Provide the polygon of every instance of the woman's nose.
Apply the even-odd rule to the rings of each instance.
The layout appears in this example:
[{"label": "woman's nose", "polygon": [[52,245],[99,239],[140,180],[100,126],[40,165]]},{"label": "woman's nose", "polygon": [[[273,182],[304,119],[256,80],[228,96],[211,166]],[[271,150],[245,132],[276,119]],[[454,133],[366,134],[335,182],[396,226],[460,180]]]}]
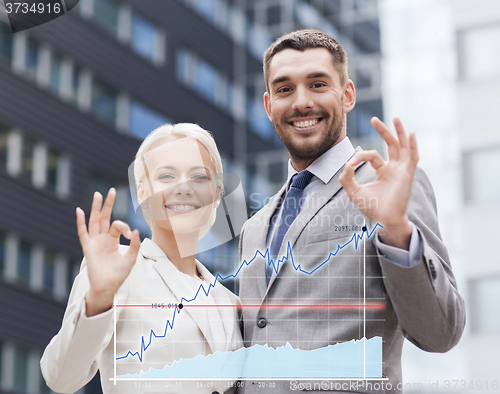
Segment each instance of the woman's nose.
[{"label": "woman's nose", "polygon": [[173,193],[176,195],[191,195],[192,193],[193,192],[189,181],[182,181],[184,182],[180,182],[173,187]]}]

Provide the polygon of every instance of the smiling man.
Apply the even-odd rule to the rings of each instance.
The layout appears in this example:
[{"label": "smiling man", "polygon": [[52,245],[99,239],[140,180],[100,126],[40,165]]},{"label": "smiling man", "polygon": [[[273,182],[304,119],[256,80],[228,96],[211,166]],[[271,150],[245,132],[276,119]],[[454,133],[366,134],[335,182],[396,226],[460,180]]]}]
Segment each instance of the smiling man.
[{"label": "smiling man", "polygon": [[[397,137],[376,117],[370,122],[388,145],[389,160],[385,162],[378,152],[353,147],[346,134],[346,115],[355,105],[355,88],[347,73],[347,54],[336,40],[316,30],[301,30],[279,37],[264,54],[264,76],[267,90],[263,97],[267,113],[290,156],[287,181],[266,206],[244,224],[240,239],[240,261],[252,261],[240,273],[240,298],[249,307],[243,308],[245,345],[266,344],[276,349],[289,343],[295,349],[310,350],[364,338],[382,337],[381,381],[359,380],[347,385],[341,381],[303,382],[278,380],[272,383],[248,380],[242,389],[244,393],[290,392],[302,387],[310,390],[377,393],[402,391],[401,355],[404,337],[425,351],[446,352],[460,340],[465,323],[464,303],[458,292],[446,249],[439,232],[435,200],[428,178],[417,166],[418,154],[414,135],[407,136],[400,121],[394,118]],[[273,263],[254,255],[267,249]],[[294,259],[281,260],[290,251],[289,244]],[[364,241],[350,243],[354,234]],[[384,306],[370,308],[362,306],[375,304]],[[345,377],[358,376],[352,370]],[[344,245],[335,257],[330,256]]]}]

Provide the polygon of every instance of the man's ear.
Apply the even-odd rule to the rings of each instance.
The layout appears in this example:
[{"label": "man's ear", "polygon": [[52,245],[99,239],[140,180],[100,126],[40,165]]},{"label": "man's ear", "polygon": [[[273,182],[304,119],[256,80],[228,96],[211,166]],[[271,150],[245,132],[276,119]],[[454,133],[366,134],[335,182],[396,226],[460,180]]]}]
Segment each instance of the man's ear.
[{"label": "man's ear", "polygon": [[356,93],[353,81],[349,79],[346,83],[345,87],[344,88],[344,102],[343,104],[344,108],[344,112],[347,113],[351,111],[354,107],[356,102]]},{"label": "man's ear", "polygon": [[271,103],[270,94],[266,91],[263,96],[264,106],[268,117],[271,122],[272,122],[271,109]]}]

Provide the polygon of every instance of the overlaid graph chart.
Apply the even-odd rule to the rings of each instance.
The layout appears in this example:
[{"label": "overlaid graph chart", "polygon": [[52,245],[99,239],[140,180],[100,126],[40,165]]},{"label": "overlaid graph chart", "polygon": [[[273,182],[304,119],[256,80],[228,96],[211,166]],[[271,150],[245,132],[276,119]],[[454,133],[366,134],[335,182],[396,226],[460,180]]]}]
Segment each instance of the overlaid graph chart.
[{"label": "overlaid graph chart", "polygon": [[[364,225],[361,232],[355,232],[348,241],[338,245],[325,259],[312,268],[306,270],[295,257],[291,245],[287,244],[286,253],[275,261],[269,256],[269,250],[261,251],[257,250],[251,259],[243,261],[234,273],[226,276],[216,275],[214,281],[210,283],[200,284],[195,294],[183,296],[176,305],[168,305],[170,312],[161,329],[150,329],[148,334],[127,343],[129,350],[121,354],[115,350],[115,372],[114,381],[129,380],[210,379],[371,379],[384,379],[382,375],[382,339],[380,335],[366,340],[366,311],[384,308],[383,302],[367,299],[364,291],[361,299],[355,302],[329,303],[321,304],[321,308],[360,310],[363,322],[363,331],[359,340],[352,340],[312,350],[295,349],[289,344],[275,348],[264,345],[257,345],[232,351],[217,351],[211,354],[176,360],[161,368],[144,366],[132,373],[116,374],[116,366],[121,363],[142,364],[153,347],[158,346],[174,332],[182,314],[191,308],[210,308],[216,306],[205,301],[219,282],[238,277],[244,267],[251,265],[258,259],[264,259],[277,274],[282,264],[290,264],[298,275],[314,275],[319,269],[335,260],[336,255],[349,248],[359,251],[363,262],[363,287],[366,281],[365,260],[366,242],[381,225],[377,223],[371,230]],[[116,307],[127,308],[163,308],[164,306],[148,304],[115,304],[115,342],[116,340]],[[316,305],[286,303],[288,304],[267,304],[266,308],[318,308]],[[223,305],[218,304],[218,308],[234,308],[233,304]],[[246,304],[242,307],[256,308],[262,306]]]}]

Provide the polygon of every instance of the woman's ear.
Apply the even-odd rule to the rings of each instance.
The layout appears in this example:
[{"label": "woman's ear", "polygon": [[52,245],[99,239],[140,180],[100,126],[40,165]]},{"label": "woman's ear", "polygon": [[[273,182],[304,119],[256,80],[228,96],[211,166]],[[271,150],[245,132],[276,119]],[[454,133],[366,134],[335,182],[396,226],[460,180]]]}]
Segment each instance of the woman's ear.
[{"label": "woman's ear", "polygon": [[221,186],[217,186],[217,187],[214,200],[214,207],[216,208],[220,205],[220,201],[222,196],[222,190]]},{"label": "woman's ear", "polygon": [[142,184],[140,182],[137,186],[137,196],[139,205],[142,205],[143,202],[145,198],[144,199],[144,194],[145,192]]}]

